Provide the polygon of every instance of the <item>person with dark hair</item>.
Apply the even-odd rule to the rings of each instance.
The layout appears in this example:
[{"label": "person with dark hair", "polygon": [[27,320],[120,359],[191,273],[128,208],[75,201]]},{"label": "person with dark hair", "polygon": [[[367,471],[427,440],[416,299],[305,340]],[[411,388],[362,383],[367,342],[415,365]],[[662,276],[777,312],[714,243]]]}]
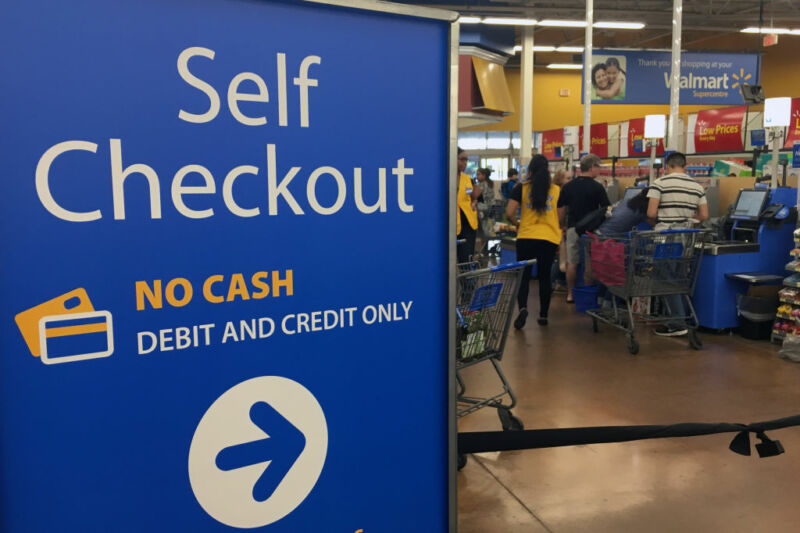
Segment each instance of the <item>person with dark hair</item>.
[{"label": "person with dark hair", "polygon": [[[559,199],[560,188],[551,182],[547,158],[542,155],[535,155],[530,162],[526,179],[514,187],[505,212],[512,224],[518,226],[516,245],[518,261],[536,259],[539,285],[539,297],[540,303],[538,324],[543,326],[548,324],[548,314],[552,291],[551,268],[562,233],[560,228],[556,211]],[[517,297],[519,313],[514,322],[514,327],[521,330],[524,326],[528,315],[527,304],[532,267],[528,266],[524,270]],[[517,208],[521,215],[517,221]]]},{"label": "person with dark hair", "polygon": [[626,74],[616,57],[609,57],[606,61],[606,73],[608,80],[608,89],[611,99],[618,100],[623,100],[625,97],[625,84]]},{"label": "person with dark hair", "polygon": [[606,66],[604,62],[596,64],[592,69],[591,74],[591,80],[592,84],[596,91],[606,89],[608,88],[608,78],[606,70]]},{"label": "person with dark hair", "polygon": [[474,185],[471,178],[465,172],[468,160],[468,154],[462,149],[458,147],[457,164],[458,179],[457,198],[457,239],[467,241],[457,246],[457,263],[465,263],[470,261],[475,249],[475,244],[478,225],[478,220],[476,206],[477,200],[481,193],[481,186]]},{"label": "person with dark hair", "polygon": [[562,226],[568,228],[566,237],[567,249],[567,280],[569,292],[567,298],[568,303],[574,303],[572,289],[576,286],[578,266],[580,259],[580,238],[575,229],[576,223],[594,211],[610,205],[605,188],[594,179],[600,174],[601,159],[593,154],[587,154],[580,158],[580,167],[581,175],[567,183],[561,192],[558,202],[558,213]]},{"label": "person with dark hair", "polygon": [[508,200],[511,192],[518,182],[517,175],[518,177],[518,171],[514,168],[508,169],[507,176],[508,180],[502,184],[501,191],[503,196],[505,200]]},{"label": "person with dark hair", "polygon": [[618,238],[623,237],[641,223],[647,220],[647,212],[649,203],[648,194],[649,188],[643,188],[641,192],[627,201],[620,202],[612,211],[611,216],[604,221],[595,232],[606,238]]},{"label": "person with dark hair", "polygon": [[[671,229],[686,229],[691,227],[693,218],[701,222],[709,217],[706,197],[704,188],[686,173],[687,160],[683,153],[673,152],[665,160],[666,175],[654,181],[648,193],[649,202],[647,213],[648,218],[657,231]],[[688,333],[684,318],[687,314],[681,296],[674,295],[664,297],[671,314],[675,320],[656,329],[655,334],[662,336],[680,336]]]}]

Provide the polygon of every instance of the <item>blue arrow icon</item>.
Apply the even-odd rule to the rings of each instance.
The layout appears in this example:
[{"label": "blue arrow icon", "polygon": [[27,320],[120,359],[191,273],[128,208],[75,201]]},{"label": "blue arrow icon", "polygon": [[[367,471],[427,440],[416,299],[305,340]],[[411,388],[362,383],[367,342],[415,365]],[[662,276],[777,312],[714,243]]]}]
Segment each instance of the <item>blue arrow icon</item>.
[{"label": "blue arrow icon", "polygon": [[222,449],[216,457],[216,465],[220,470],[229,471],[271,461],[255,484],[253,490],[253,496],[256,501],[262,502],[270,498],[303,451],[306,445],[306,438],[304,434],[266,402],[257,402],[251,406],[249,415],[252,422],[266,434],[266,438],[239,444]]}]

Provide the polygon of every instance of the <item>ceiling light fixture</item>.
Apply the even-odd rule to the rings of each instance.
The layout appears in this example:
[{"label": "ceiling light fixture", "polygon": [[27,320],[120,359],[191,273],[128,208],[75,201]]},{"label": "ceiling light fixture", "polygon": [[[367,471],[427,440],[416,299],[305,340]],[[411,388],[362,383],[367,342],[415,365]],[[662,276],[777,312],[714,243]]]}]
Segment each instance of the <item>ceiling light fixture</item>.
[{"label": "ceiling light fixture", "polygon": [[[548,45],[536,45],[532,47],[534,52],[552,52],[556,51],[556,47]],[[520,45],[514,45],[514,52],[522,52],[522,46]]]},{"label": "ceiling light fixture", "polygon": [[552,69],[574,70],[578,70],[582,69],[582,64],[568,64],[552,63],[547,65],[547,68]]},{"label": "ceiling light fixture", "polygon": [[583,46],[560,46],[555,49],[556,52],[575,53],[581,53],[585,50]]},{"label": "ceiling light fixture", "polygon": [[634,30],[643,29],[645,26],[645,24],[640,22],[595,22],[593,25],[594,28],[615,29],[629,29]]},{"label": "ceiling light fixture", "polygon": [[537,24],[537,21],[534,19],[512,18],[489,17],[485,17],[482,21],[483,24],[504,25],[527,26],[532,26]]},{"label": "ceiling light fixture", "polygon": [[739,31],[742,33],[751,33],[774,34],[788,34],[792,33],[792,30],[785,28],[768,28],[764,27],[760,28],[756,27],[748,27]]},{"label": "ceiling light fixture", "polygon": [[462,16],[460,17],[459,17],[458,21],[463,24],[476,24],[481,22],[481,17]]},{"label": "ceiling light fixture", "polygon": [[586,27],[586,20],[564,20],[546,19],[538,22],[538,26],[555,27]]}]

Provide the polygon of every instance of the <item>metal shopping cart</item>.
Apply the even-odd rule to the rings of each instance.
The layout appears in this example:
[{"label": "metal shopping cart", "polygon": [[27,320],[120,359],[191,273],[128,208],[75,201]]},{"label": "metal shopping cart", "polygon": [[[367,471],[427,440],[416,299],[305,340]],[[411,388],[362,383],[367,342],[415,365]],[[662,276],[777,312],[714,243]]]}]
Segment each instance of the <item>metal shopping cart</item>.
[{"label": "metal shopping cart", "polygon": [[[502,357],[523,269],[536,261],[530,260],[481,269],[477,263],[458,264],[457,291],[456,357],[456,377],[458,385],[458,417],[463,417],[485,407],[495,408],[504,430],[523,430],[523,423],[510,412],[516,404],[516,397],[503,373],[499,363]],[[486,398],[467,396],[465,384],[460,374],[463,369],[487,362],[491,363],[502,384],[502,391]],[[507,395],[508,403],[503,401]]]},{"label": "metal shopping cart", "polygon": [[[632,354],[638,354],[639,344],[635,337],[635,323],[636,319],[653,324],[664,324],[681,319],[686,322],[690,347],[700,350],[703,345],[697,331],[698,321],[690,298],[694,290],[704,245],[709,235],[708,231],[689,229],[673,229],[675,230],[634,232],[625,238],[604,240],[595,235],[584,236],[583,240],[586,262],[591,268],[590,275],[606,288],[606,297],[601,307],[588,310],[587,314],[592,317],[593,331],[598,332],[598,322],[609,324],[625,332],[628,350]],[[673,309],[678,303],[683,312]]]}]

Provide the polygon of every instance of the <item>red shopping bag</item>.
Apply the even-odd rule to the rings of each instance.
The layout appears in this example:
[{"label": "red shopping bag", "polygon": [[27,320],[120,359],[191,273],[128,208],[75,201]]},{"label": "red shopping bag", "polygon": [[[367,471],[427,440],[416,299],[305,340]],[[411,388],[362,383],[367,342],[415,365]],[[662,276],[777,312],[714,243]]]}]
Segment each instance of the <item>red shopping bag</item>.
[{"label": "red shopping bag", "polygon": [[601,241],[596,235],[589,233],[591,239],[590,248],[592,275],[599,282],[607,286],[620,286],[625,284],[625,244],[621,242],[610,239]]}]

